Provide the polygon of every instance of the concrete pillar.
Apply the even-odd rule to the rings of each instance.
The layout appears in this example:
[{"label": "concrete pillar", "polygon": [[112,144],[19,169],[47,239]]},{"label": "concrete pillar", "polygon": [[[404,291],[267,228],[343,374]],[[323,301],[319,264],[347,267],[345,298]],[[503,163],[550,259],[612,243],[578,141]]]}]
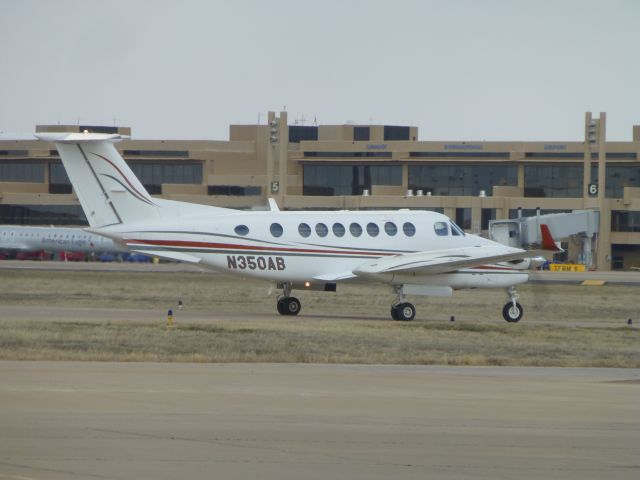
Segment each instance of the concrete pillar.
[{"label": "concrete pillar", "polygon": [[598,164],[598,205],[600,214],[596,261],[597,269],[605,271],[611,270],[611,245],[610,241],[611,215],[610,205],[605,196],[606,190],[606,113],[601,111],[598,126],[598,151],[599,155]]},{"label": "concrete pillar", "polygon": [[[266,181],[265,190],[268,199],[274,196],[274,195],[271,189],[272,182],[274,181],[274,156],[275,144],[268,140],[267,145],[267,153],[266,158],[267,162],[266,169]],[[270,137],[271,124],[275,121],[275,112],[269,111],[267,119],[267,137]]]},{"label": "concrete pillar", "polygon": [[289,141],[289,137],[287,117],[287,112],[281,112],[278,121],[279,138],[277,144],[279,167],[279,184],[278,201],[279,205],[284,205],[284,199],[287,193],[288,183],[288,163]]},{"label": "concrete pillar", "polygon": [[589,203],[589,197],[588,186],[591,181],[591,155],[590,132],[590,128],[592,121],[592,112],[586,112],[585,117],[585,125],[584,144],[585,146],[583,164],[583,208],[586,208]]}]

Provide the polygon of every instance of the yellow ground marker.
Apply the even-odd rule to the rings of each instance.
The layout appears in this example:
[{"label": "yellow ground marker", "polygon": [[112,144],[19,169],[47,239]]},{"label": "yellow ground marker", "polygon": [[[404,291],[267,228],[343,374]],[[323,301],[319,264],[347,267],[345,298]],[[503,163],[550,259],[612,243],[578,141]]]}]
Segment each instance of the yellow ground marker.
[{"label": "yellow ground marker", "polygon": [[583,286],[602,286],[607,282],[604,280],[585,280],[580,284]]}]

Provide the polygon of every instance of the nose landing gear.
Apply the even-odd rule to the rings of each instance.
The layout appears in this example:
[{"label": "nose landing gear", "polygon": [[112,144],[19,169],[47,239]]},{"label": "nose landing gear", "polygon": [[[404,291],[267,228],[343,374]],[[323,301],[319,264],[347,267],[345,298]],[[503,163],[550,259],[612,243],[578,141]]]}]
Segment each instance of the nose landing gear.
[{"label": "nose landing gear", "polygon": [[507,289],[507,293],[510,299],[504,306],[502,311],[503,317],[507,322],[512,323],[518,322],[522,318],[524,311],[522,306],[516,301],[520,298],[514,286],[512,286]]}]

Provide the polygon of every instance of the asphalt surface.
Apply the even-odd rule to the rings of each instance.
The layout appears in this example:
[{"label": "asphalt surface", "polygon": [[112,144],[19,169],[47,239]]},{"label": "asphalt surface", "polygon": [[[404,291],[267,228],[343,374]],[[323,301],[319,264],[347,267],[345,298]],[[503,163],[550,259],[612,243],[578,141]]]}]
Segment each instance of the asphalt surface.
[{"label": "asphalt surface", "polygon": [[375,479],[455,479],[474,478],[497,479],[636,479],[640,474],[640,370],[610,369],[292,365],[232,364],[228,365],[41,362],[0,362],[0,479],[249,479],[323,479],[332,478]]}]

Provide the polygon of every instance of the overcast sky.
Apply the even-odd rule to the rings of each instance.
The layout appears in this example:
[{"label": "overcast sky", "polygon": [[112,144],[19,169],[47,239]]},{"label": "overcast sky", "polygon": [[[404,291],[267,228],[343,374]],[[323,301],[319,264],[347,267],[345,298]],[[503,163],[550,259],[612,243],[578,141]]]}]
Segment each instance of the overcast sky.
[{"label": "overcast sky", "polygon": [[421,140],[583,140],[584,111],[607,112],[607,139],[631,141],[632,125],[640,123],[640,0],[486,0],[385,0],[381,1],[329,0],[140,1],[0,0],[0,132],[32,133],[36,124],[88,124],[132,126],[134,139],[228,139],[228,124],[265,122],[267,110],[288,110],[290,123],[304,118],[304,124],[370,123],[419,126]]}]

